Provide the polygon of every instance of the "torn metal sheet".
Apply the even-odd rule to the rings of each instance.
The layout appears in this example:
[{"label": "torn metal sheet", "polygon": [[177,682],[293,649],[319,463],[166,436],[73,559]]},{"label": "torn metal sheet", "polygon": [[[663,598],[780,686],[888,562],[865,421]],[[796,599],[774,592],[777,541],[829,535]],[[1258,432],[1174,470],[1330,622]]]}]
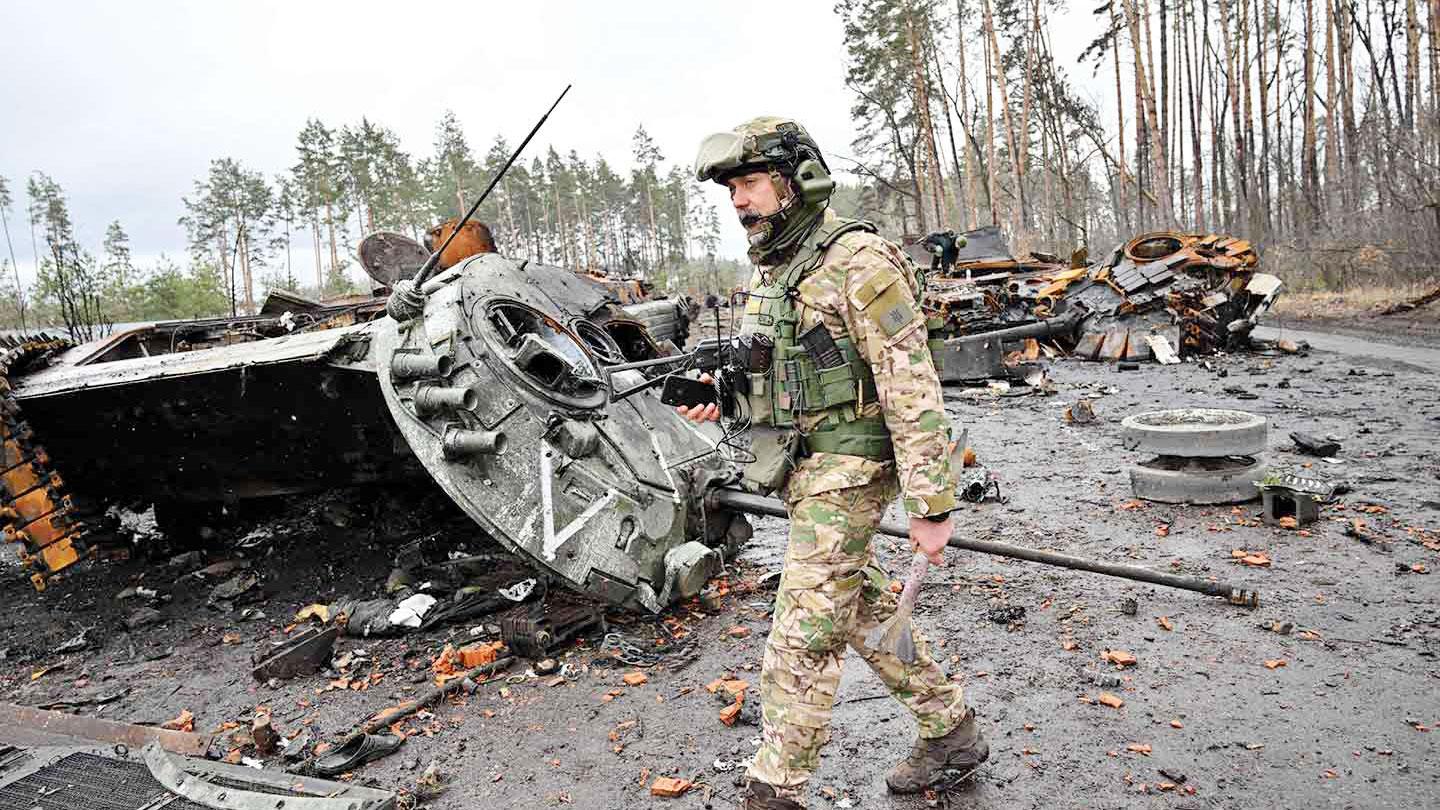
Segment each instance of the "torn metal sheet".
[{"label": "torn metal sheet", "polygon": [[51,744],[12,748],[0,745],[0,810],[78,810],[103,807],[107,810],[156,810],[163,807],[226,810],[386,810],[395,806],[396,792],[172,755],[153,743],[142,747]]},{"label": "torn metal sheet", "polygon": [[325,667],[330,661],[339,632],[337,626],[323,629],[312,628],[298,634],[256,663],[251,675],[258,681],[264,682],[273,678],[286,679],[312,673]]},{"label": "torn metal sheet", "polygon": [[5,738],[7,729],[13,729],[19,732],[36,732],[48,736],[124,745],[137,749],[152,742],[173,753],[197,756],[206,755],[212,740],[212,735],[176,731],[150,726],[143,726],[10,704],[0,704],[0,738]]},{"label": "torn metal sheet", "polygon": [[153,779],[167,791],[187,801],[215,810],[384,810],[394,806],[396,795],[391,792],[328,780],[311,778],[215,763],[176,758],[153,744],[143,751],[144,763]]}]

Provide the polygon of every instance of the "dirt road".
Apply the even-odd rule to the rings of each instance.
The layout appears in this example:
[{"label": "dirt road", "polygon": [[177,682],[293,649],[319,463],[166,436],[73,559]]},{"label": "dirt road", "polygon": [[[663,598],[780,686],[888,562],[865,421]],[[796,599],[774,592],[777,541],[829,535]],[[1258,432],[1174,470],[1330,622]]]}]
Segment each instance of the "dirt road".
[{"label": "dirt road", "polygon": [[[1249,584],[1261,591],[1261,608],[1251,612],[1207,597],[1075,572],[958,553],[926,584],[917,619],[980,714],[992,747],[991,763],[968,788],[937,799],[944,806],[974,808],[1434,807],[1440,804],[1440,705],[1434,698],[1440,678],[1440,577],[1440,388],[1435,351],[1309,334],[1309,356],[1237,356],[1123,373],[1101,363],[1054,364],[1055,396],[1006,396],[949,388],[946,403],[1010,501],[970,506],[961,518],[968,531],[1002,540]],[[369,714],[415,694],[429,678],[428,663],[448,639],[467,640],[485,621],[397,639],[342,639],[339,648],[369,659],[345,671],[263,686],[249,677],[249,653],[280,638],[298,607],[342,593],[378,594],[397,545],[437,527],[396,525],[381,519],[394,510],[367,494],[343,527],[311,503],[250,553],[262,578],[259,620],[204,607],[210,585],[138,562],[94,564],[37,596],[17,576],[0,577],[1,697],[25,704],[124,695],[78,711],[122,720],[160,722],[189,709],[199,731],[247,721],[256,704],[270,706],[279,729],[335,737]],[[722,609],[707,613],[692,605],[656,621],[616,616],[611,629],[646,654],[671,642],[653,666],[600,667],[608,659],[597,636],[564,654],[564,676],[525,677],[526,667],[401,727],[413,734],[399,752],[354,774],[383,787],[408,788],[431,760],[458,779],[431,807],[730,807],[735,800],[734,765],[755,750],[756,726],[723,726],[706,684],[726,674],[756,684],[772,591],[726,596]],[[1132,503],[1125,467],[1140,459],[1120,446],[1120,419],[1137,411],[1180,406],[1237,407],[1269,416],[1272,464],[1329,473],[1354,487],[1302,532],[1262,526],[1258,506],[1193,507]],[[815,783],[814,807],[911,808],[926,802],[887,796],[882,773],[907,750],[914,729],[853,653],[848,657],[832,739]],[[127,633],[118,621],[134,607],[113,597],[136,582],[172,595],[163,624]],[[783,523],[765,519],[730,583],[753,582],[775,565],[785,540]],[[1342,444],[1339,465],[1297,455],[1287,437],[1292,430],[1335,435]],[[646,785],[660,774],[696,780],[697,786],[680,799],[651,798]],[[101,647],[78,653],[51,653],[81,625],[95,626]],[[1061,414],[1081,396],[1094,399],[1098,423],[1067,426]],[[1100,660],[1107,649],[1129,652],[1137,662],[1121,670]],[[1265,552],[1268,568],[1238,564],[1234,550]],[[1082,678],[1086,670],[1120,679],[1108,688]],[[881,539],[881,555],[898,564],[903,550]],[[622,673],[643,670],[647,683],[625,687]],[[445,536],[475,544],[462,524]],[[1098,703],[1103,691],[1124,701],[1117,709]],[[1356,519],[1369,543],[1346,534]]]}]

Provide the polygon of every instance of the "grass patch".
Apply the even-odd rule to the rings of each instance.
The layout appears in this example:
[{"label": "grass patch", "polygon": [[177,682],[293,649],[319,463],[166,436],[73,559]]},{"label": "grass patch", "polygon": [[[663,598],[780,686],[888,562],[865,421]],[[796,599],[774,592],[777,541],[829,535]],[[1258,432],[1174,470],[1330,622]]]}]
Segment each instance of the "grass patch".
[{"label": "grass patch", "polygon": [[1342,292],[1324,291],[1290,292],[1284,290],[1270,311],[1277,316],[1302,319],[1313,318],[1332,318],[1365,314],[1421,295],[1435,288],[1437,282],[1430,281],[1408,285],[1388,286],[1360,286]]}]

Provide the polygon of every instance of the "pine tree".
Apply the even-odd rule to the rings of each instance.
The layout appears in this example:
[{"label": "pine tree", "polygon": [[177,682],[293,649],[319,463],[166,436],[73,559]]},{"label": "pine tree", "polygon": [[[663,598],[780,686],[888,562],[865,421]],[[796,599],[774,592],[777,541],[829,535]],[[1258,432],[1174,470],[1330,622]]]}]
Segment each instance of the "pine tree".
[{"label": "pine tree", "polygon": [[271,225],[272,192],[262,173],[248,169],[233,158],[213,159],[206,179],[195,182],[193,197],[182,198],[187,213],[179,220],[188,232],[192,250],[198,258],[215,256],[229,279],[232,294],[232,309],[253,313],[256,309],[255,270],[264,265],[269,245],[267,238]]},{"label": "pine tree", "polygon": [[320,227],[323,222],[327,230],[331,270],[339,264],[339,258],[335,225],[335,209],[340,200],[342,189],[338,154],[333,131],[317,119],[309,119],[299,134],[296,145],[298,161],[292,169],[299,198],[308,212],[314,242],[317,290],[325,288],[325,267],[322,261],[322,244]]},{"label": "pine tree", "polygon": [[4,234],[14,277],[14,288],[13,295],[21,329],[27,329],[24,291],[19,274],[18,265],[8,224],[8,218],[13,202],[7,179],[0,175],[0,225],[3,225]]},{"label": "pine tree", "polygon": [[65,195],[58,183],[42,173],[36,172],[28,186],[33,210],[37,212],[48,253],[39,264],[36,286],[39,298],[56,306],[72,340],[79,342],[89,341],[104,334],[112,322],[106,305],[95,259],[81,248],[76,238]]}]

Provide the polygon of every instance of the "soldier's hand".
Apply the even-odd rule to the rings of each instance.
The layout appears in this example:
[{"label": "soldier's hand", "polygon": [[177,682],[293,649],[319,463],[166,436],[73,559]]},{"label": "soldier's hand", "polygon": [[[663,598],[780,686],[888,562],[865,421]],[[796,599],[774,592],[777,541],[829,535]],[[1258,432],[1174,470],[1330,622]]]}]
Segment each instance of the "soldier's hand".
[{"label": "soldier's hand", "polygon": [[[684,406],[677,406],[677,413],[694,422],[715,421],[719,419],[720,413],[720,406],[714,402],[706,405]],[[710,374],[702,374],[699,379],[700,382],[708,385],[714,382]]]},{"label": "soldier's hand", "polygon": [[909,534],[912,545],[912,550],[924,553],[932,565],[944,565],[943,554],[953,530],[954,520],[953,516],[947,516],[945,521],[938,523],[923,518],[911,517],[909,521]]}]

